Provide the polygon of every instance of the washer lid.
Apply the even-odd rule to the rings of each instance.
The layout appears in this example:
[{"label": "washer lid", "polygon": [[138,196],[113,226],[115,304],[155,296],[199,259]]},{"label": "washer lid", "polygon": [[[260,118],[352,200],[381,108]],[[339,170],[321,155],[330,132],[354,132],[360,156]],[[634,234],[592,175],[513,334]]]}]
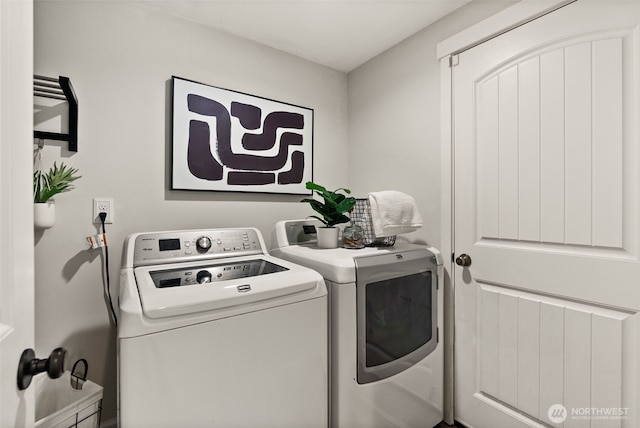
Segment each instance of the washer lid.
[{"label": "washer lid", "polygon": [[315,289],[322,284],[322,278],[315,272],[309,269],[266,256],[248,256],[248,257],[211,261],[207,263],[202,261],[197,262],[147,266],[135,268],[134,273],[143,312],[149,318],[161,318],[215,310],[267,300]]}]

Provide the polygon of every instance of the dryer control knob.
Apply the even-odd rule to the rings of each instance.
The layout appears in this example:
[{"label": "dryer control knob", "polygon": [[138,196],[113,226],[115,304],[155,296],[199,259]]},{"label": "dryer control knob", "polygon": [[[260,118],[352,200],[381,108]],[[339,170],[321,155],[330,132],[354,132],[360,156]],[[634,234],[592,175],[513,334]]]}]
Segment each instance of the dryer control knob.
[{"label": "dryer control knob", "polygon": [[212,243],[210,238],[205,236],[201,236],[203,237],[198,238],[196,242],[196,247],[198,252],[201,253],[206,253],[211,247]]},{"label": "dryer control knob", "polygon": [[201,284],[207,283],[211,282],[212,276],[212,275],[209,271],[205,270],[202,270],[197,273],[196,278],[198,283]]}]

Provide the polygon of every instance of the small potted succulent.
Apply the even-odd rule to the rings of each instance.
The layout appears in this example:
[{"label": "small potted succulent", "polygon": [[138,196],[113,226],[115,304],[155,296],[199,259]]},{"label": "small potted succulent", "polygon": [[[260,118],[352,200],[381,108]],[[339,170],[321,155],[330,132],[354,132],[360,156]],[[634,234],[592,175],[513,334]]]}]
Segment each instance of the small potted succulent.
[{"label": "small potted succulent", "polygon": [[54,166],[46,173],[39,169],[34,172],[33,177],[34,219],[35,227],[44,229],[52,227],[55,223],[55,202],[52,198],[57,194],[73,189],[73,182],[81,177],[76,175],[79,170],[67,166],[63,163],[58,167],[54,161]]},{"label": "small potted succulent", "polygon": [[306,182],[306,188],[314,192],[322,198],[322,201],[311,198],[302,199],[301,202],[305,202],[310,204],[313,210],[317,212],[321,216],[311,215],[325,225],[317,230],[318,244],[319,248],[336,248],[338,245],[338,230],[335,226],[342,223],[346,223],[351,220],[345,213],[351,211],[356,203],[356,198],[346,196],[352,192],[348,189],[340,188],[333,191],[329,191],[324,187],[313,182]]}]

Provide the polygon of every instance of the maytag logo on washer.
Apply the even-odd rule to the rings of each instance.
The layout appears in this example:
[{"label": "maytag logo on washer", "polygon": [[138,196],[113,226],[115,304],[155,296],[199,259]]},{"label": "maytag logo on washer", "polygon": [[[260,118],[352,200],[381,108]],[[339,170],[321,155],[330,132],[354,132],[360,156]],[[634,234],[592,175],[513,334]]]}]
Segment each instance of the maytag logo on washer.
[{"label": "maytag logo on washer", "polygon": [[553,404],[548,410],[548,416],[550,421],[554,423],[559,424],[565,421],[567,417],[567,409],[561,404]]}]

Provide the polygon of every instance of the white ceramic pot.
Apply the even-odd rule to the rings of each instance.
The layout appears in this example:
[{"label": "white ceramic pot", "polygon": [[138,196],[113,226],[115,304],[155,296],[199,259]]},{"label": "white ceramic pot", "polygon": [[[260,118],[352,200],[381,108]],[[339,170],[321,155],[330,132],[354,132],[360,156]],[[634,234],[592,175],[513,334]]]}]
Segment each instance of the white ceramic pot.
[{"label": "white ceramic pot", "polygon": [[34,224],[36,228],[43,229],[47,229],[52,227],[55,223],[55,203],[52,199],[44,203],[34,203]]},{"label": "white ceramic pot", "polygon": [[317,242],[319,248],[338,248],[338,233],[339,229],[336,227],[316,227],[317,235]]}]

